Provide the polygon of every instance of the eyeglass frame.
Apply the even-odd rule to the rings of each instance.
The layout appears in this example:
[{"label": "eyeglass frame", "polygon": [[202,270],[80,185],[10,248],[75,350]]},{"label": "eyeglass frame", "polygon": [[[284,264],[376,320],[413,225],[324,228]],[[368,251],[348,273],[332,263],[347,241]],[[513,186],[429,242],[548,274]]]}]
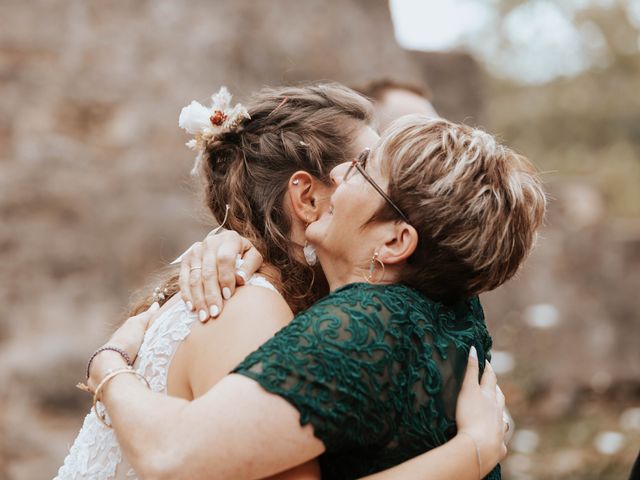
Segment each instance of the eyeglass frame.
[{"label": "eyeglass frame", "polygon": [[353,159],[343,178],[343,181],[347,181],[353,171],[354,166],[371,185],[406,223],[411,224],[408,218],[396,204],[391,199],[387,194],[373,179],[366,171],[363,165],[368,158],[372,149],[366,148],[357,158]]}]

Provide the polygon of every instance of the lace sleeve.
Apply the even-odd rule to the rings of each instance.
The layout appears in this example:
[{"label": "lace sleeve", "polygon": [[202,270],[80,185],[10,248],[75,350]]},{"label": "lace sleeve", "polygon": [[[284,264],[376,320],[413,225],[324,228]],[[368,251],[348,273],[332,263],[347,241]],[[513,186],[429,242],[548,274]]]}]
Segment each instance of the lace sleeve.
[{"label": "lace sleeve", "polygon": [[385,285],[352,284],[343,287],[294,318],[291,323],[239,365],[233,372],[252,378],[268,391],[284,398],[299,411],[301,425],[312,424],[315,434],[324,444],[327,451],[320,458],[324,478],[357,478],[389,467],[443,444],[455,434],[455,406],[471,345],[475,345],[482,365],[491,345],[478,299],[470,299],[448,306],[434,302],[404,285]]},{"label": "lace sleeve", "polygon": [[393,337],[384,334],[389,312],[380,301],[369,296],[337,294],[328,297],[297,317],[273,338],[241,363],[233,372],[253,378],[268,391],[279,395],[287,400],[300,412],[302,425],[311,423],[318,438],[323,441],[328,452],[359,444],[364,439],[375,441],[385,436],[391,429],[389,417],[378,413],[386,409],[392,371],[394,344]]}]

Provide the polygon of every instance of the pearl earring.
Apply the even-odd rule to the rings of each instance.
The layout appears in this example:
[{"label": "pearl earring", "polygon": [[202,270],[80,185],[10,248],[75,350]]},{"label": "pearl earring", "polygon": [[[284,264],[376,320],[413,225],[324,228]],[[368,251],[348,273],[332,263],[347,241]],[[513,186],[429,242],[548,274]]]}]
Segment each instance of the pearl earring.
[{"label": "pearl earring", "polygon": [[[303,253],[306,261],[308,265],[312,267],[316,265],[318,261],[316,250],[312,245],[305,241],[303,249]],[[305,229],[308,227],[310,223],[308,219],[305,225]]]},{"label": "pearl earring", "polygon": [[292,182],[293,185],[297,186],[299,183],[299,179],[294,179]]},{"label": "pearl earring", "polygon": [[315,249],[312,245],[307,242],[306,241],[303,250],[304,256],[306,261],[309,266],[314,266],[316,265],[318,260],[317,258],[317,254]]}]

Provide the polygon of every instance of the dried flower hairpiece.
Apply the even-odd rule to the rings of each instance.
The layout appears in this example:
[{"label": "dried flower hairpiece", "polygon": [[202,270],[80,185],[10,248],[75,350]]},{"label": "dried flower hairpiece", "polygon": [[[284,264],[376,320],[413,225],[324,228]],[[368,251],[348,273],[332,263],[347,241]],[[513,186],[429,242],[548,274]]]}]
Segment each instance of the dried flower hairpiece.
[{"label": "dried flower hairpiece", "polygon": [[212,106],[208,108],[195,101],[182,109],[179,118],[179,126],[195,137],[185,144],[197,152],[196,161],[191,173],[196,175],[203,156],[209,143],[215,140],[217,135],[236,130],[244,119],[251,119],[246,107],[239,103],[231,108],[231,95],[224,85],[216,94],[212,95]]}]

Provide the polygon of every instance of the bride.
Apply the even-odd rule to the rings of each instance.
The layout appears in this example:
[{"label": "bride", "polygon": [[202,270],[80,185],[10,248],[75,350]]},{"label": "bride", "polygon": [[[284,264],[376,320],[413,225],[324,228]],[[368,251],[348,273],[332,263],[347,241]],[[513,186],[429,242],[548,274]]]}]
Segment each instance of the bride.
[{"label": "bride", "polygon": [[[232,125],[241,109],[215,108],[210,120],[217,132],[196,131],[195,147],[207,146],[199,162],[210,208],[218,219],[226,212],[225,204],[230,204],[229,226],[245,235],[262,251],[268,265],[230,300],[216,322],[206,326],[193,321],[197,316],[173,294],[176,290],[173,281],[157,295],[171,297],[148,330],[134,366],[136,372],[148,379],[153,391],[182,398],[171,399],[140,390],[123,369],[109,374],[107,369],[129,364],[140,346],[144,329],[151,319],[149,313],[131,317],[94,358],[89,383],[95,389],[100,382],[99,395],[107,406],[119,440],[99,421],[110,422],[100,405],[88,418],[59,474],[59,478],[106,478],[136,476],[120,455],[121,446],[140,477],[168,476],[172,478],[217,475],[223,478],[264,477],[305,462],[296,458],[312,459],[324,451],[312,428],[297,425],[300,415],[291,405],[270,397],[274,413],[290,407],[285,417],[261,415],[259,419],[249,415],[221,435],[215,435],[216,443],[204,435],[212,415],[238,419],[237,410],[247,407],[237,400],[212,411],[206,405],[220,407],[217,383],[229,383],[225,373],[290,320],[293,315],[325,292],[315,281],[309,289],[314,273],[300,263],[305,224],[327,214],[327,198],[333,189],[326,182],[330,169],[376,141],[375,133],[366,126],[370,107],[366,101],[344,87],[330,85],[265,91],[255,97],[249,110],[251,120]],[[434,473],[443,478],[473,478],[488,472],[504,453],[501,432],[501,396],[494,391],[495,376],[485,374],[482,389],[468,377],[458,404],[459,433],[449,443],[381,475],[406,475],[408,471]],[[245,450],[238,458],[238,439],[262,438],[260,432],[278,419],[275,430],[269,430],[269,443],[241,442]],[[182,423],[187,408],[200,411],[196,425]],[[297,475],[317,475],[317,465],[312,462],[299,467]],[[453,429],[446,438],[437,433],[432,449],[452,436]],[[489,344],[480,338],[481,364]],[[281,442],[296,448],[284,456]],[[453,423],[444,416],[442,425],[448,431]],[[478,415],[468,413],[482,407]],[[474,417],[470,424],[464,424],[469,416]],[[254,391],[243,399],[253,399]],[[195,457],[194,444],[200,451]]]}]

